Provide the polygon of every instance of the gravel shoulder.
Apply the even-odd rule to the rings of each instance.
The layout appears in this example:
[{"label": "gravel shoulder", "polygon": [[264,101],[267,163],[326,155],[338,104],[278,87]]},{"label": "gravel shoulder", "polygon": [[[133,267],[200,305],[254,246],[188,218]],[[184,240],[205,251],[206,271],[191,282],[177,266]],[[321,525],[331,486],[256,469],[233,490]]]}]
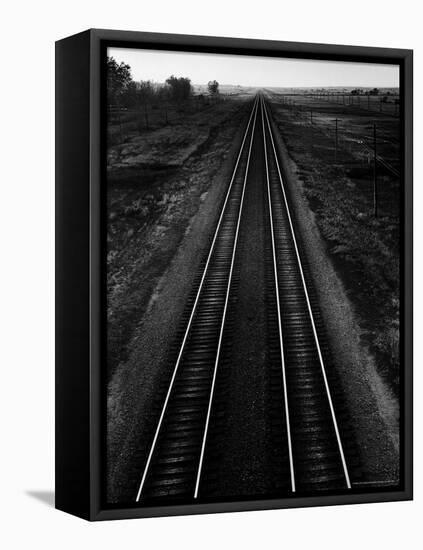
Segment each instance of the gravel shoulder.
[{"label": "gravel shoulder", "polygon": [[301,178],[301,167],[297,165],[289,155],[286,145],[277,128],[274,126],[276,136],[284,168],[284,177],[296,219],[305,247],[306,260],[310,264],[315,286],[319,291],[319,302],[338,373],[348,404],[360,456],[362,475],[356,485],[358,489],[361,483],[368,485],[397,485],[399,480],[399,407],[398,400],[388,385],[379,375],[374,358],[365,341],[353,305],[317,225],[316,217],[305,195],[303,182]]}]

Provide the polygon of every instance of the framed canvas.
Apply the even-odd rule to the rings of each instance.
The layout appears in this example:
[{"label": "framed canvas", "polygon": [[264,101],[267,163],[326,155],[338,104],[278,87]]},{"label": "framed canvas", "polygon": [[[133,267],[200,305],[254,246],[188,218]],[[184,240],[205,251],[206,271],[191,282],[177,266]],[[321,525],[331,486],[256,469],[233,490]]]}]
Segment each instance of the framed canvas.
[{"label": "framed canvas", "polygon": [[56,508],[92,520],[403,500],[412,499],[412,52],[407,50],[97,30],[89,30],[56,43]]}]

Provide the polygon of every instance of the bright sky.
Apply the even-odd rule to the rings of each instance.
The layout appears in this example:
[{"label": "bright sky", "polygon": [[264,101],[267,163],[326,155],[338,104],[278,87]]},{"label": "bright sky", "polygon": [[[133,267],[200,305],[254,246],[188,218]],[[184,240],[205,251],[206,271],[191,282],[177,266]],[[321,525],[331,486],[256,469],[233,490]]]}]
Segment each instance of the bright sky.
[{"label": "bright sky", "polygon": [[261,57],[251,56],[174,52],[121,48],[108,48],[108,55],[113,57],[119,62],[123,61],[131,66],[133,80],[151,80],[162,83],[171,75],[189,77],[194,84],[205,84],[210,80],[216,79],[220,84],[226,84],[263,87],[333,87],[337,86],[372,87],[399,87],[399,66],[368,63],[339,62]]}]

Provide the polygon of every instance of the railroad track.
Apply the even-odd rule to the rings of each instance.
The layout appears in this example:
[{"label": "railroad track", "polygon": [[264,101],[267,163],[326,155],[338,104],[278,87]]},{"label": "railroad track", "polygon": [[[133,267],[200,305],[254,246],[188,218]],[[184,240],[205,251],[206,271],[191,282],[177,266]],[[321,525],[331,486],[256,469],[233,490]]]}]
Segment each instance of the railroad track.
[{"label": "railroad track", "polygon": [[[266,196],[264,223],[266,227],[267,242],[266,265],[266,299],[268,314],[268,375],[274,382],[272,396],[278,443],[274,460],[281,465],[275,485],[285,494],[307,493],[316,489],[350,489],[351,481],[330,385],[326,362],[327,347],[314,291],[309,289],[307,270],[303,265],[279,162],[270,116],[263,97],[258,94],[253,104],[229,186],[208,254],[189,307],[170,379],[138,487],[136,501],[142,503],[168,498],[185,501],[194,501],[199,498],[207,499],[210,475],[203,495],[202,486],[206,457],[215,453],[210,439],[211,424],[220,416],[214,412],[221,398],[225,369],[225,348],[231,347],[231,304],[238,290],[237,280],[243,275],[235,269],[241,222],[248,228],[248,220],[243,216],[247,185],[253,185],[249,173],[252,163],[262,162],[265,170],[262,193]],[[252,155],[254,142],[257,158],[257,140],[261,140],[260,160]],[[215,464],[214,475],[220,476],[219,465]]]},{"label": "railroad track", "polygon": [[314,488],[352,488],[329,382],[324,356],[323,343],[319,337],[320,319],[316,320],[313,305],[315,299],[308,286],[281,171],[267,108],[262,99],[262,117],[266,170],[267,190],[271,231],[275,287],[275,299],[278,311],[280,365],[283,382],[284,404],[287,428],[287,441],[290,457],[291,491],[308,491]]}]

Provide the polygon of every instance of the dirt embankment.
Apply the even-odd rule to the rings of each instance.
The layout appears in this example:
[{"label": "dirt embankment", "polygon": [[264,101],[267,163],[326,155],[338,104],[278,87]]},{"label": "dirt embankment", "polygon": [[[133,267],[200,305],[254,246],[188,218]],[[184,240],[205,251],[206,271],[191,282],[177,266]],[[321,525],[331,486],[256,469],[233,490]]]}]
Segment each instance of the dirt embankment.
[{"label": "dirt embankment", "polygon": [[251,105],[250,101],[228,101],[202,122],[208,122],[208,138],[202,141],[196,142],[197,120],[190,121],[191,142],[198,144],[194,153],[184,160],[180,168],[162,170],[145,170],[142,163],[136,167],[111,171],[109,175],[109,220],[111,216],[109,250],[109,321],[108,450],[108,497],[110,501],[133,500],[148,450],[142,440],[148,441],[152,430],[157,422],[155,404],[171,373],[172,366],[167,360],[195,277],[208,247],[224,195],[227,188]]},{"label": "dirt embankment", "polygon": [[[314,166],[318,178],[319,164],[312,164],[304,154],[293,154],[292,140],[288,149],[287,144],[292,135],[285,133],[287,126],[277,115],[277,109],[272,109],[276,116],[274,127],[284,169],[284,176],[295,215],[296,223],[305,245],[306,262],[310,265],[315,287],[319,289],[319,301],[331,347],[350,413],[354,421],[354,431],[360,455],[363,476],[356,485],[397,485],[399,478],[399,407],[398,400],[390,386],[381,375],[375,355],[368,343],[366,331],[362,324],[362,317],[357,310],[358,301],[348,278],[342,276],[349,271],[344,265],[345,272],[338,266],[343,257],[349,266],[348,249],[342,250],[342,242],[335,244],[328,238],[321,212],[313,201]],[[341,200],[328,182],[324,190],[334,200]],[[366,277],[372,277],[372,272],[360,271],[363,286],[367,285]],[[342,225],[337,235],[342,235],[342,229],[348,222],[350,215],[338,221]],[[338,215],[342,218],[346,207],[341,206]],[[320,203],[320,208],[326,205]]]}]

